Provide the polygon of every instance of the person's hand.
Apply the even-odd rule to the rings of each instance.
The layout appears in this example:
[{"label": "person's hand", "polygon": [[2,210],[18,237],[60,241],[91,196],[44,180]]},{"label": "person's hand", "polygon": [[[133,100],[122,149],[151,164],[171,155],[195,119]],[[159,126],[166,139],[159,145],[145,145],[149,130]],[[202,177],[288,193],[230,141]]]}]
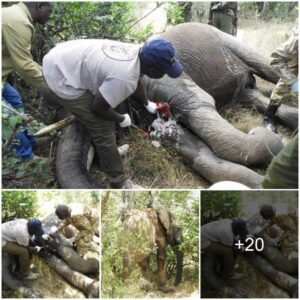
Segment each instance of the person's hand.
[{"label": "person's hand", "polygon": [[43,240],[47,240],[48,241],[52,239],[50,235],[46,234],[43,234],[42,237]]},{"label": "person's hand", "polygon": [[147,109],[147,111],[153,114],[157,113],[157,104],[153,102],[148,100],[148,104],[146,106],[145,104],[145,108]]},{"label": "person's hand", "polygon": [[39,251],[43,248],[39,246],[34,246],[36,247],[28,247],[29,252],[33,254],[35,254],[39,252],[41,252]]},{"label": "person's hand", "polygon": [[57,226],[52,226],[50,229],[49,234],[55,234],[57,231],[58,230]]},{"label": "person's hand", "polygon": [[120,127],[124,128],[127,127],[131,126],[132,123],[131,120],[130,116],[127,114],[122,115],[124,116],[124,120],[120,123],[119,122]]}]

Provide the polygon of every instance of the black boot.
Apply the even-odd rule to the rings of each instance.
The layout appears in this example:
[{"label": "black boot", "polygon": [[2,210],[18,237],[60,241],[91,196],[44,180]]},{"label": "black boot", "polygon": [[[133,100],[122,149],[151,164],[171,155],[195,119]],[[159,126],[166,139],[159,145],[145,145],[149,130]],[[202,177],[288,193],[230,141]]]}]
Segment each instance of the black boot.
[{"label": "black boot", "polygon": [[275,133],[277,133],[277,127],[276,129],[275,119],[276,113],[279,107],[278,105],[269,104],[264,114],[264,118],[263,122],[265,127],[270,130],[274,132]]}]

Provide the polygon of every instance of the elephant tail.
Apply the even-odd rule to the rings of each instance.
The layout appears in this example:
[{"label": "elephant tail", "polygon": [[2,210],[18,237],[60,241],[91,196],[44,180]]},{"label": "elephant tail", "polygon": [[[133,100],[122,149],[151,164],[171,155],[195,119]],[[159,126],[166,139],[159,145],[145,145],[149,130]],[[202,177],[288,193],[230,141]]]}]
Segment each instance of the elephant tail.
[{"label": "elephant tail", "polygon": [[242,62],[250,68],[250,72],[260,77],[265,80],[276,84],[280,78],[279,74],[272,68],[268,59],[261,55],[257,53],[254,49],[253,51],[251,47],[242,45],[242,43],[237,41],[236,38],[227,35],[226,39],[231,39],[226,44],[229,48],[231,52],[235,54]]}]

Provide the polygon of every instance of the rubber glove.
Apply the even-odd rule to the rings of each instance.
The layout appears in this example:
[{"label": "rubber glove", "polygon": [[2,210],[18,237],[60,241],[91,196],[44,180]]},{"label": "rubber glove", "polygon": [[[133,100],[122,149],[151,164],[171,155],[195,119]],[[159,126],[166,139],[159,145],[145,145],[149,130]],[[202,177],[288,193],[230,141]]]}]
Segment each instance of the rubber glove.
[{"label": "rubber glove", "polygon": [[145,107],[147,110],[149,112],[153,114],[156,114],[157,112],[157,104],[153,102],[148,100],[148,105],[145,105]]},{"label": "rubber glove", "polygon": [[43,234],[42,237],[42,239],[50,241],[48,240],[51,240],[51,237],[47,234]]},{"label": "rubber glove", "polygon": [[127,127],[131,126],[132,123],[131,120],[130,116],[128,114],[124,114],[122,115],[126,118],[120,123],[119,122],[120,127],[124,128]]}]

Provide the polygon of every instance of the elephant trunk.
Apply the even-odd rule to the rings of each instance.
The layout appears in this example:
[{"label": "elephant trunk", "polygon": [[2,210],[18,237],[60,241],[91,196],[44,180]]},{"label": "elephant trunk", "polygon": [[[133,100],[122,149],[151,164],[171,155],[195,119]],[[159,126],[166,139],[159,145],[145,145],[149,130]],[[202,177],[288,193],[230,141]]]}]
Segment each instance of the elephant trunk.
[{"label": "elephant trunk", "polygon": [[183,252],[180,250],[179,250],[178,246],[177,246],[173,247],[173,248],[176,258],[176,274],[175,285],[178,285],[182,281],[183,263]]}]

